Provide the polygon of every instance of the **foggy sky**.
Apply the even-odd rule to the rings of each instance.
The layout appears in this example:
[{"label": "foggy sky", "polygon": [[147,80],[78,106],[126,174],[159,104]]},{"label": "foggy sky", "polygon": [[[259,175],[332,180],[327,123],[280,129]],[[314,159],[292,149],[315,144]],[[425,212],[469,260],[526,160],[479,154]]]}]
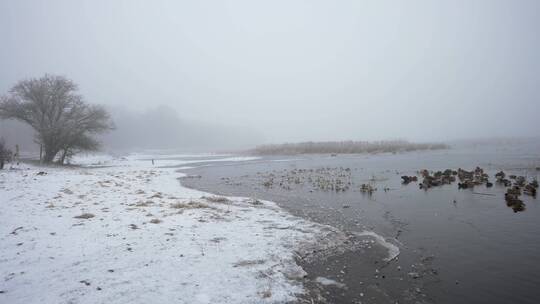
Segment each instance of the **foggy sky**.
[{"label": "foggy sky", "polygon": [[142,112],[161,104],[173,108],[183,119],[248,129],[261,134],[259,142],[275,142],[309,140],[376,139],[441,140],[488,136],[538,136],[540,105],[540,1],[380,1],[107,1],[18,1],[0,0],[0,93],[4,93],[18,80],[50,73],[64,75],[76,81],[88,101]]}]

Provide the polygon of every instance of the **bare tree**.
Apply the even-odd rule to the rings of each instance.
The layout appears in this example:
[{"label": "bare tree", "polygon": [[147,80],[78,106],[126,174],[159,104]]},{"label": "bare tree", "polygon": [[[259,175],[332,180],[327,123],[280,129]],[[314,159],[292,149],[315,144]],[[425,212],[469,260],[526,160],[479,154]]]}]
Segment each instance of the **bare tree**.
[{"label": "bare tree", "polygon": [[62,76],[46,75],[42,77],[19,81],[0,102],[0,118],[20,120],[30,125],[36,132],[36,142],[43,146],[44,151],[43,162],[48,163],[53,161],[60,151],[62,153],[58,162],[63,163],[67,157],[80,150],[95,150],[100,146],[92,136],[112,129],[113,125],[108,113],[103,107],[85,103],[81,95],[77,94],[78,88],[74,82]]}]

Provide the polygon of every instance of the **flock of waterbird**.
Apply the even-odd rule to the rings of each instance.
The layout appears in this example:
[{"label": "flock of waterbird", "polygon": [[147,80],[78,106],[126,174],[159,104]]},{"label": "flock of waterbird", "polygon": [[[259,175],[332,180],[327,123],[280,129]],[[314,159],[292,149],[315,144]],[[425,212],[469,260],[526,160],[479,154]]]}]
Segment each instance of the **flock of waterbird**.
[{"label": "flock of waterbird", "polygon": [[[493,187],[493,183],[489,181],[489,176],[481,167],[477,167],[471,171],[464,170],[460,168],[456,170],[447,169],[443,171],[438,171],[431,173],[427,170],[422,170],[417,173],[423,177],[423,181],[419,184],[419,188],[426,190],[430,188],[454,183],[458,179],[458,189],[472,189],[476,186],[484,185],[488,188]],[[508,206],[516,212],[525,210],[525,204],[520,198],[522,193],[536,198],[537,190],[539,185],[536,178],[529,182],[525,176],[507,175],[502,170],[495,174],[497,184],[506,187],[505,200]],[[403,184],[407,184],[418,181],[417,176],[401,176]]]},{"label": "flock of waterbird", "polygon": [[[317,191],[346,192],[354,185],[352,170],[348,168],[338,167],[332,168],[326,167],[315,169],[298,169],[275,171],[266,174],[258,173],[263,179],[262,185],[268,189],[276,186],[284,190],[291,190],[296,186],[307,186],[311,188],[310,192]],[[430,171],[425,169],[418,171],[416,175],[408,176],[401,176],[404,186],[412,182],[419,182],[419,188],[424,190],[445,185],[450,185],[457,182],[458,189],[475,189],[475,187],[483,186],[487,188],[493,187],[494,183],[490,181],[490,176],[480,167],[476,167],[473,171],[468,171],[461,168],[456,170],[448,169],[441,171]],[[525,176],[507,175],[502,171],[495,174],[495,183],[500,186],[506,187],[505,200],[508,206],[516,212],[525,210],[525,203],[519,198],[523,194],[536,197],[538,182],[536,178],[529,181]],[[357,189],[362,193],[371,195],[378,189],[371,183],[363,183]],[[391,189],[387,187],[383,188],[385,192]],[[496,195],[487,193],[479,193],[475,194]]]}]

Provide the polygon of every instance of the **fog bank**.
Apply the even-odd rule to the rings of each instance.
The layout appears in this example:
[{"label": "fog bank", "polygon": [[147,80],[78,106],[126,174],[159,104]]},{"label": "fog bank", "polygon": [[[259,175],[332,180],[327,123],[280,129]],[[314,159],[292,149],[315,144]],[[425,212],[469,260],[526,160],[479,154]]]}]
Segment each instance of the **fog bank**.
[{"label": "fog bank", "polygon": [[[75,81],[88,101],[136,113],[144,113],[160,104],[174,109],[182,120],[216,126],[200,131],[217,145],[224,137],[210,130],[223,129],[234,136],[239,129],[262,135],[239,141],[240,146],[249,139],[251,144],[309,141],[371,140],[404,139],[415,141],[442,141],[466,137],[535,136],[540,128],[537,116],[540,111],[540,1],[481,0],[477,1],[278,1],[193,1],[33,1],[21,0],[0,2],[0,33],[2,40],[0,51],[0,92],[4,93],[18,80],[50,73],[64,75]],[[152,135],[141,136],[143,146],[156,144]],[[117,134],[134,137],[120,128]],[[169,135],[177,129],[159,129]],[[187,136],[188,143],[196,140]]]}]

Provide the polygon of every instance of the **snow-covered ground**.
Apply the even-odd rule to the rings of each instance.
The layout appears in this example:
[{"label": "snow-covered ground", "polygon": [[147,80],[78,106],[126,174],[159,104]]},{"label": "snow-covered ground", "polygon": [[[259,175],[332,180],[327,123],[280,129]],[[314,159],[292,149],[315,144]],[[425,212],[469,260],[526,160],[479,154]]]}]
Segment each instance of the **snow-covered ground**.
[{"label": "snow-covered ground", "polygon": [[[321,231],[321,226],[290,215],[270,202],[239,198],[217,199],[208,194],[181,187],[178,178],[182,175],[173,169],[159,166],[190,164],[161,157],[154,167],[145,155],[120,158],[101,157],[78,159],[86,167],[64,168],[46,168],[23,164],[17,170],[0,170],[0,303],[281,303],[294,300],[296,295],[304,291],[300,279],[304,271],[294,262],[295,251],[304,244],[313,245]],[[102,167],[91,165],[97,163],[107,165]],[[231,161],[249,160],[227,158]]]}]

